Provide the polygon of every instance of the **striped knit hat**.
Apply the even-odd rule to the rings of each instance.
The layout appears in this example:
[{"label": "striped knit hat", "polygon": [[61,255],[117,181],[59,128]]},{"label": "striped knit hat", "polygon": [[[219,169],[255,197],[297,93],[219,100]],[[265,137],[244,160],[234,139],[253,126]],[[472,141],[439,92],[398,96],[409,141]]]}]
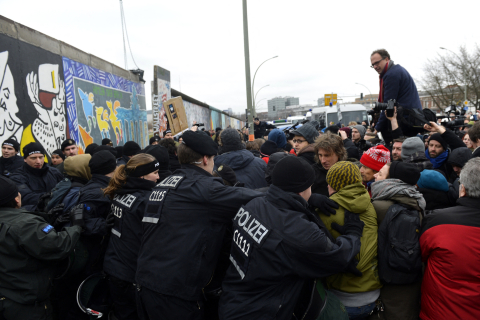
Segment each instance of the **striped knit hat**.
[{"label": "striped knit hat", "polygon": [[326,179],[327,183],[336,191],[338,192],[344,187],[358,182],[361,183],[362,179],[358,166],[351,162],[347,161],[339,161],[332,166],[328,171]]}]

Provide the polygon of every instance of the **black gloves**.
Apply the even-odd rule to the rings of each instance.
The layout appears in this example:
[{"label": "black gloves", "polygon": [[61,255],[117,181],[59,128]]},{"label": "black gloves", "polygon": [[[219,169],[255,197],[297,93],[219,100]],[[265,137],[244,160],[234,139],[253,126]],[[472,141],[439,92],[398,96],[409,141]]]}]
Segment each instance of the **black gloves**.
[{"label": "black gloves", "polygon": [[330,214],[336,214],[336,213],[335,209],[339,209],[339,205],[332,200],[325,196],[320,194],[312,194],[309,199],[308,202],[309,205],[319,209],[322,213],[328,216],[330,216]]},{"label": "black gloves", "polygon": [[[62,203],[59,204],[51,209],[46,215],[45,219],[50,223],[54,225],[56,224],[58,219],[62,217],[61,216],[63,213],[64,208],[64,204]],[[63,223],[63,221],[58,221],[61,223]],[[66,222],[69,220],[67,219],[65,222]]]},{"label": "black gloves", "polygon": [[350,263],[345,270],[345,272],[349,272],[358,277],[360,277],[364,274],[363,273],[359,271],[356,267],[358,264],[358,260],[355,258],[353,258]]},{"label": "black gloves", "polygon": [[114,212],[110,212],[107,216],[105,220],[105,225],[107,229],[112,229],[114,225],[115,217],[113,213]]},{"label": "black gloves", "polygon": [[79,204],[71,208],[69,215],[71,223],[74,226],[78,226],[82,227],[82,230],[85,226],[84,219],[84,215],[83,211],[84,209],[84,204]]},{"label": "black gloves", "polygon": [[36,211],[43,212],[45,211],[45,208],[51,195],[51,194],[52,193],[48,192],[43,194],[39,197],[36,207]]},{"label": "black gloves", "polygon": [[359,219],[359,215],[354,213],[349,212],[348,210],[345,210],[344,225],[342,226],[334,222],[331,225],[332,229],[333,229],[339,232],[340,234],[345,235],[355,235],[359,237],[359,239],[362,235],[364,226],[364,222]]}]

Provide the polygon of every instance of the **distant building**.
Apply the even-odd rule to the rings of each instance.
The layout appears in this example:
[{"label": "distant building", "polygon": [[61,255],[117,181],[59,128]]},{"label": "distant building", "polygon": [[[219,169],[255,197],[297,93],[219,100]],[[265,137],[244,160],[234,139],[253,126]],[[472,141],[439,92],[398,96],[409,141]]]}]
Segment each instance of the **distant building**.
[{"label": "distant building", "polygon": [[379,94],[369,94],[364,96],[363,95],[363,100],[360,96],[360,98],[356,98],[354,102],[356,104],[361,104],[365,106],[366,107],[372,107],[374,103],[378,101]]},{"label": "distant building", "polygon": [[279,111],[285,110],[287,106],[299,105],[299,98],[297,97],[293,97],[288,96],[284,97],[276,97],[270,100],[268,100],[268,115],[269,119],[276,119]]}]

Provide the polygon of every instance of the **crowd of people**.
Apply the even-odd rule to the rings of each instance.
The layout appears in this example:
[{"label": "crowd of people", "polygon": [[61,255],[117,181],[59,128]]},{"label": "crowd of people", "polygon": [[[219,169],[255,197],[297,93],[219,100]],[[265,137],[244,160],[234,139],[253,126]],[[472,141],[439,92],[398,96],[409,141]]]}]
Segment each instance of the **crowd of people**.
[{"label": "crowd of people", "polygon": [[[170,130],[152,137],[144,150],[134,140],[116,148],[110,139],[88,145],[82,153],[73,139],[66,140],[49,156],[40,143],[31,142],[20,151],[20,145],[14,138],[3,141],[0,165],[0,319],[131,319],[286,319],[427,319],[480,319],[480,124],[474,116],[462,127],[451,130],[436,122],[428,122],[419,134],[406,134],[395,112],[393,116],[381,115],[376,126],[364,122],[332,125],[323,128],[314,119],[285,132],[255,118],[254,139],[249,138],[248,129],[220,128],[204,132],[196,126],[174,137]],[[382,76],[389,70],[406,73],[378,51],[372,54],[372,65]]]}]

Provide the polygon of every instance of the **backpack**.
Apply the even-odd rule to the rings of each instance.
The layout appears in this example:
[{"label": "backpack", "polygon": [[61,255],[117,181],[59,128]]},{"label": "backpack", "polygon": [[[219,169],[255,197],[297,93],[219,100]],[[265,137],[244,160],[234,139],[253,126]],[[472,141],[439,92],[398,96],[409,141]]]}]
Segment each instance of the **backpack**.
[{"label": "backpack", "polygon": [[62,203],[62,201],[65,196],[68,192],[72,186],[72,184],[71,180],[67,178],[63,178],[51,191],[50,194],[50,198],[46,200],[45,212],[47,212],[53,208],[58,204]]},{"label": "backpack", "polygon": [[379,273],[380,278],[383,283],[392,284],[410,284],[420,280],[422,273],[422,264],[419,238],[420,234],[421,223],[418,211],[404,204],[393,204],[388,210],[384,219],[379,227],[378,236],[378,251]]}]

